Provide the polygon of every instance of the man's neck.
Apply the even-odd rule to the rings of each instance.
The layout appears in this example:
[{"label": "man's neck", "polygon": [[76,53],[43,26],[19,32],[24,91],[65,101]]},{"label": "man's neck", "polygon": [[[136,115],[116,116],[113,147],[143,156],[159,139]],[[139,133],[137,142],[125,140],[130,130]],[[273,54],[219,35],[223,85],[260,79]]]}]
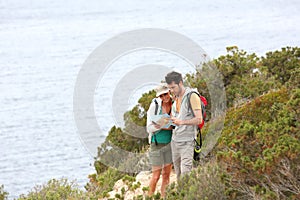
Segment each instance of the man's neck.
[{"label": "man's neck", "polygon": [[179,98],[182,98],[185,93],[185,89],[186,91],[185,87],[182,87],[181,93],[179,94]]}]

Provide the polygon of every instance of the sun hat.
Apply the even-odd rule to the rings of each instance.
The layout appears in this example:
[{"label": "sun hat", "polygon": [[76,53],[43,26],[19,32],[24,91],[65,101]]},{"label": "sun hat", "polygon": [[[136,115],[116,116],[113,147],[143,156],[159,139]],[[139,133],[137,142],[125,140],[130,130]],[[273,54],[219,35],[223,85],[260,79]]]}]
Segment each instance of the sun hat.
[{"label": "sun hat", "polygon": [[155,92],[156,90],[156,97],[159,97],[161,95],[169,92],[169,89],[165,83],[164,83],[160,84],[160,85],[156,87]]}]

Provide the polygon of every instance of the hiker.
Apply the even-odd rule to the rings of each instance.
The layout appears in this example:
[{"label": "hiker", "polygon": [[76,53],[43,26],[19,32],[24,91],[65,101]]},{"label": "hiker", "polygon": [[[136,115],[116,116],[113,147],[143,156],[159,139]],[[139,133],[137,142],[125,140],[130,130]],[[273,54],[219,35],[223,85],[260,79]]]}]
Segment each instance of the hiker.
[{"label": "hiker", "polygon": [[152,100],[152,102],[147,113],[147,130],[149,134],[150,152],[149,151],[150,162],[152,166],[152,176],[149,185],[149,190],[148,195],[151,196],[155,191],[156,185],[160,177],[161,172],[162,173],[162,177],[161,194],[163,198],[165,195],[165,191],[166,187],[169,183],[170,175],[172,168],[172,155],[170,143],[172,135],[172,127],[166,128],[168,129],[163,128],[152,120],[150,116],[156,115],[169,114],[171,113],[172,101],[169,90],[166,84],[161,84],[155,89],[156,93],[156,98]]},{"label": "hiker", "polygon": [[[188,101],[187,95],[192,91],[192,89],[183,85],[182,75],[178,72],[172,71],[165,76],[165,80],[171,93],[175,95],[175,101],[172,107],[172,115],[171,119],[176,126],[173,130],[172,141],[171,139],[172,158],[175,171],[178,180],[181,175],[188,173],[192,170],[193,159],[194,149],[194,141],[195,135],[197,131],[197,125],[202,122],[202,115],[200,99],[196,93],[192,93],[190,98],[191,106],[190,110],[187,101]],[[192,114],[191,109],[194,111],[194,115]]]}]

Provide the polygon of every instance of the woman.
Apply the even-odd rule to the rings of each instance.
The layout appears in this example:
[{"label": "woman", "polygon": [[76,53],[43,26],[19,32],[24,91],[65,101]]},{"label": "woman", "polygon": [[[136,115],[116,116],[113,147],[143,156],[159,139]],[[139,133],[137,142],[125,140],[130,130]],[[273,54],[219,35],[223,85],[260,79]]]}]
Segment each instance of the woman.
[{"label": "woman", "polygon": [[148,195],[151,196],[155,191],[156,185],[160,177],[161,172],[162,173],[162,177],[161,194],[163,198],[165,195],[165,191],[166,187],[169,183],[170,174],[172,169],[172,155],[170,143],[172,135],[172,127],[164,128],[152,119],[154,115],[171,114],[172,101],[169,90],[166,84],[161,84],[155,89],[156,93],[156,98],[152,102],[147,113],[147,130],[149,134],[150,150],[149,154],[150,160],[152,167],[152,177],[150,181],[149,187],[149,191]]}]

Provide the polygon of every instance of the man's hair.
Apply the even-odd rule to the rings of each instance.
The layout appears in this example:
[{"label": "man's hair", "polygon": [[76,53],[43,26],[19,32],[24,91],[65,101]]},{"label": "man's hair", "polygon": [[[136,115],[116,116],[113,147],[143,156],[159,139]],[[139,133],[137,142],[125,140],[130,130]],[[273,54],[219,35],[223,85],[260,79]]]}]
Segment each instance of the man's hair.
[{"label": "man's hair", "polygon": [[175,84],[179,84],[181,80],[183,83],[182,75],[180,73],[173,71],[169,73],[165,76],[165,80],[167,84],[171,84],[174,80]]}]

